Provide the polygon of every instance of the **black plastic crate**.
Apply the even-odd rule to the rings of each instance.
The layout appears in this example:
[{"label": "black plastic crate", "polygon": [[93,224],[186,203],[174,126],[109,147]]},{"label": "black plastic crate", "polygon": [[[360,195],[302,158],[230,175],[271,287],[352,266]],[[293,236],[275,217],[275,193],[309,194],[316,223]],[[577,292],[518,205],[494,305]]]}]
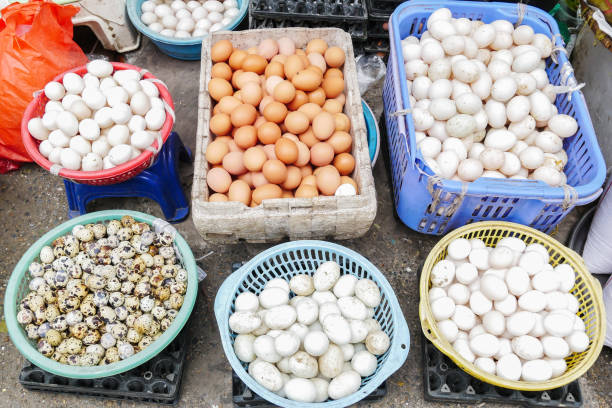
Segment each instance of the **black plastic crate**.
[{"label": "black plastic crate", "polygon": [[318,28],[337,27],[349,33],[352,38],[361,39],[365,39],[367,35],[367,20],[359,21],[344,21],[339,19],[335,20],[331,19],[326,21],[315,18],[315,19],[304,18],[300,17],[295,20],[279,17],[260,17],[249,15],[249,29],[276,28],[297,27]]},{"label": "black plastic crate", "polygon": [[362,21],[367,20],[368,16],[365,0],[273,0],[250,0],[249,7],[249,14],[258,17],[278,17],[287,20],[297,20],[307,18],[312,20],[327,21],[340,19],[344,21]]},{"label": "black plastic crate", "polygon": [[[234,405],[241,407],[245,407],[249,408],[254,407],[275,407],[266,400],[251,391],[244,383],[234,371],[232,371],[232,398]],[[386,396],[387,391],[386,380],[373,392],[360,401],[367,402],[378,401]]]},{"label": "black plastic crate", "polygon": [[389,38],[388,23],[389,17],[372,17],[368,19],[367,37],[368,39],[373,38],[383,38],[388,40]]},{"label": "black plastic crate", "polygon": [[381,18],[385,17],[388,19],[389,17],[398,6],[406,0],[366,0],[367,10],[370,17]]},{"label": "black plastic crate", "polygon": [[58,376],[45,371],[30,363],[23,367],[19,376],[19,381],[26,390],[39,391],[57,393],[65,393],[107,399],[155,403],[173,405],[177,403],[180,397],[180,390],[186,358],[187,338],[187,327],[160,353],[142,365],[124,373],[96,379],[75,379]]},{"label": "black plastic crate", "polygon": [[530,407],[581,407],[583,403],[582,394],[578,381],[574,381],[566,386],[547,391],[530,392],[513,390],[495,386],[481,381],[469,375],[458,367],[422,335],[424,391],[424,398],[429,401],[438,401],[447,403],[474,404],[494,402],[520,405]]}]

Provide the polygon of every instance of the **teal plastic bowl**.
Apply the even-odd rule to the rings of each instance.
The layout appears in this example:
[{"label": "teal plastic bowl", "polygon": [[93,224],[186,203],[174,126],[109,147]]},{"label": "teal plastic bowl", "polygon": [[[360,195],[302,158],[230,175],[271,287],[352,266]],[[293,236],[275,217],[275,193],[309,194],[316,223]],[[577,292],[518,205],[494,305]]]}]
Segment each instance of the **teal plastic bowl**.
[{"label": "teal plastic bowl", "polygon": [[[174,58],[185,60],[200,60],[201,54],[202,37],[182,39],[169,38],[161,35],[149,29],[141,20],[141,4],[146,0],[127,0],[126,5],[128,16],[133,26],[141,33],[148,38],[164,53]],[[239,7],[239,13],[229,25],[223,28],[223,30],[233,30],[239,25],[247,14],[248,10],[248,0],[237,0]]]},{"label": "teal plastic bowl", "polygon": [[368,142],[369,154],[372,168],[374,166],[377,160],[379,154],[380,144],[380,134],[378,124],[373,112],[367,103],[362,99],[362,106],[364,114],[364,118],[366,123],[367,136]]},{"label": "teal plastic bowl", "polygon": [[80,224],[96,223],[118,219],[125,215],[130,215],[138,221],[152,224],[157,219],[150,215],[134,211],[118,210],[109,210],[87,214],[70,220],[52,229],[35,242],[26,252],[17,264],[8,282],[4,304],[4,316],[11,340],[22,355],[33,364],[46,371],[60,376],[72,378],[88,379],[104,377],[124,372],[141,365],[161,352],[178,334],[184,326],[190,316],[196,300],[198,287],[198,278],[195,260],[188,244],[177,232],[175,236],[175,244],[182,259],[183,266],[188,273],[187,289],[182,307],[169,328],[155,341],[145,349],[124,360],[106,365],[86,367],[62,364],[44,356],[37,350],[35,341],[28,338],[22,326],[18,323],[16,318],[19,302],[29,292],[28,285],[30,278],[28,268],[31,262],[37,259],[42,247],[51,244],[57,237],[70,233],[73,227]]}]

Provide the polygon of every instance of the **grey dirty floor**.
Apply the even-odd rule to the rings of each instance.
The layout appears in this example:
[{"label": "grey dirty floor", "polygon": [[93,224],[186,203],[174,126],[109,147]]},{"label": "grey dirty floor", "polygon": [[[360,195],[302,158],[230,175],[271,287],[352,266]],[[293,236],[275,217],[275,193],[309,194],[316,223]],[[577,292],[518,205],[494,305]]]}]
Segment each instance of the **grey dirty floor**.
[{"label": "grey dirty floor", "polygon": [[[436,241],[435,237],[418,234],[403,225],[394,214],[386,145],[383,139],[379,159],[374,169],[378,203],[378,212],[372,228],[363,238],[340,242],[365,256],[383,272],[394,288],[410,327],[411,336],[409,357],[403,367],[388,379],[388,396],[379,402],[359,405],[365,407],[441,407],[447,405],[427,402],[423,397],[421,338],[417,308],[419,296],[417,270]],[[197,258],[212,251],[212,255],[199,262],[209,275],[203,282],[197,303],[192,316],[193,335],[189,343],[188,357],[179,407],[231,407],[231,371],[222,349],[213,313],[213,303],[217,289],[229,274],[231,262],[249,259],[271,245],[240,244],[229,246],[210,245],[202,241],[189,218],[176,226],[189,243]],[[0,231],[5,231],[0,246],[0,297],[4,298],[4,290],[12,269],[26,249],[49,229],[67,220],[67,205],[62,181],[31,163],[18,171],[0,177]],[[200,63],[174,60],[160,53],[152,44],[146,42],[139,50],[126,56],[127,61],[147,68],[168,84],[176,107],[177,122],[175,129],[189,148],[195,149],[197,98]],[[0,407],[114,407],[149,406],[141,403],[107,401],[61,394],[57,395],[25,391],[18,382],[18,375],[24,361],[11,342],[2,320],[0,329]],[[580,381],[585,407],[602,407],[612,405],[612,351],[605,347],[597,362]],[[116,208],[131,209],[162,216],[157,203],[144,199],[102,199],[91,204],[89,211]],[[378,116],[383,111],[379,86],[364,96]],[[190,195],[193,171],[191,165],[183,164],[181,168],[181,180],[185,194]],[[563,243],[577,218],[575,210],[562,224],[556,236]]]}]

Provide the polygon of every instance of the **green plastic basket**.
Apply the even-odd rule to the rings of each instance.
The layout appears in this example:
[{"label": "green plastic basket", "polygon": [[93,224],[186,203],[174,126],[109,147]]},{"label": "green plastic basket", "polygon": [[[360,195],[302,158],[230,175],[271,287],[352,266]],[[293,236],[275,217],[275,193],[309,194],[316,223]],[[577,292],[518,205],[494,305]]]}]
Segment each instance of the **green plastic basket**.
[{"label": "green plastic basket", "polygon": [[16,318],[19,302],[29,292],[28,283],[31,278],[28,273],[29,264],[37,259],[42,247],[51,244],[53,240],[62,235],[70,233],[73,227],[80,224],[96,223],[118,219],[125,215],[133,216],[137,221],[147,223],[151,225],[158,219],[150,215],[134,211],[120,210],[108,210],[88,214],[72,219],[52,229],[35,242],[25,253],[15,267],[7,285],[4,304],[5,312],[5,319],[11,340],[22,355],[33,364],[51,373],[65,377],[87,379],[104,377],[124,372],[141,365],[155,356],[165,348],[178,334],[184,326],[190,316],[196,300],[198,287],[198,277],[195,260],[188,244],[177,232],[175,236],[175,244],[180,256],[183,266],[188,274],[187,289],[182,307],[169,328],[155,341],[145,349],[124,360],[106,365],[86,367],[62,364],[44,356],[38,352],[34,341],[28,338],[22,326],[17,322]]}]

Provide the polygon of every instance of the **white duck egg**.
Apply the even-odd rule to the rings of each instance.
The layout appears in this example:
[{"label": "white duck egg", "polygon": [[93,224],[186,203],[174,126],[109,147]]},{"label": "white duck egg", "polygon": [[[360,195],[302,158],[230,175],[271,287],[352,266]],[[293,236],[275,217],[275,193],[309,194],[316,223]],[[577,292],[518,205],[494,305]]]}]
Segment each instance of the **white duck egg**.
[{"label": "white duck egg", "polygon": [[464,263],[456,267],[456,277],[457,281],[465,285],[469,285],[477,279],[478,275],[478,271],[476,267],[470,263]]},{"label": "white duck egg", "polygon": [[470,242],[466,239],[462,238],[458,238],[450,242],[448,246],[447,251],[448,255],[451,259],[459,261],[459,260],[463,260],[467,258],[471,250],[471,246]]},{"label": "white duck egg", "polygon": [[448,287],[448,296],[453,300],[456,305],[463,305],[467,304],[470,298],[470,291],[467,286],[459,283],[454,283]]},{"label": "white duck egg", "polygon": [[514,295],[509,294],[505,299],[496,301],[494,303],[494,309],[501,313],[505,316],[510,316],[516,311],[517,307],[517,301]]},{"label": "white duck egg", "polygon": [[81,167],[83,171],[99,171],[103,169],[103,160],[98,154],[91,152],[85,155],[82,159]]},{"label": "white duck egg", "polygon": [[151,132],[144,130],[140,130],[133,133],[130,138],[130,143],[135,147],[139,149],[145,149],[151,145],[155,140],[154,136]]},{"label": "white duck egg", "polygon": [[475,41],[479,48],[484,48],[490,45],[495,40],[496,34],[495,28],[489,24],[485,24],[479,26],[472,34],[472,39]]},{"label": "white duck egg", "polygon": [[416,78],[420,76],[425,76],[427,73],[428,67],[421,59],[411,60],[404,64],[406,75],[406,79],[410,80],[414,80]]},{"label": "white duck egg", "polygon": [[106,98],[102,92],[97,88],[85,88],[82,93],[82,97],[87,106],[94,111],[100,109],[106,105]]},{"label": "white duck egg", "polygon": [[452,63],[452,72],[455,78],[459,80],[468,84],[474,82],[478,78],[479,72],[478,66],[474,62],[467,60],[460,60]]},{"label": "white duck egg", "polygon": [[565,138],[573,136],[578,130],[578,126],[576,120],[572,117],[568,115],[560,114],[556,114],[549,119],[548,124],[549,129],[560,137]]},{"label": "white duck egg", "polygon": [[453,151],[457,156],[460,161],[467,158],[467,150],[462,140],[454,137],[448,137],[443,142],[443,151]]},{"label": "white duck egg", "polygon": [[544,360],[540,359],[535,359],[537,360],[528,361],[523,365],[522,370],[521,378],[523,381],[534,382],[538,382],[545,381],[549,380],[552,376],[552,369],[548,362]]},{"label": "white duck egg", "polygon": [[546,305],[546,299],[543,293],[539,291],[535,290],[530,290],[521,295],[518,299],[518,304],[521,309],[530,312],[537,313],[545,309]]},{"label": "white duck egg", "polygon": [[[428,93],[429,89],[432,84],[431,79],[425,76],[421,76],[414,79],[412,83],[412,94],[417,101],[428,98]],[[449,82],[449,88],[450,86],[450,80]],[[449,94],[450,96],[450,91]]]},{"label": "white duck egg", "polygon": [[449,296],[445,297],[439,298],[431,302],[431,308],[434,318],[438,321],[446,320],[452,317],[455,311],[456,306],[454,302]]},{"label": "white duck egg", "polygon": [[565,339],[569,345],[571,351],[576,353],[580,353],[586,350],[589,346],[590,340],[586,333],[582,331],[574,331]]},{"label": "white duck egg", "polygon": [[492,302],[484,295],[478,290],[472,292],[469,301],[469,305],[472,311],[476,314],[480,316],[484,315],[492,309]]},{"label": "white duck egg", "polygon": [[546,166],[537,168],[530,177],[534,180],[538,180],[543,182],[551,186],[559,186],[562,180],[560,172],[554,168]]},{"label": "white duck egg", "polygon": [[550,39],[546,35],[537,33],[539,34],[534,34],[531,44],[540,50],[541,57],[545,59],[549,57],[552,51],[552,43]]},{"label": "white duck egg", "polygon": [[455,102],[449,99],[445,98],[432,99],[429,109],[430,112],[436,120],[442,121],[447,120],[456,115],[457,111],[455,106]]},{"label": "white duck egg", "polygon": [[90,142],[80,135],[78,135],[71,138],[69,145],[70,148],[78,153],[79,155],[84,156],[91,151],[91,146]]},{"label": "white duck egg", "polygon": [[493,99],[489,99],[486,103],[484,109],[487,115],[489,125],[494,128],[499,128],[504,127],[507,121],[506,110],[505,104],[501,102],[497,101]]},{"label": "white duck egg", "polygon": [[430,65],[428,69],[428,77],[433,81],[441,79],[449,79],[451,72],[451,64],[449,59],[443,58],[445,59],[434,60]]},{"label": "white duck egg", "polygon": [[501,151],[507,151],[511,149],[514,145],[517,140],[515,134],[503,128],[497,129],[494,128],[489,130],[485,139],[484,142],[485,147],[495,149]]},{"label": "white duck egg", "polygon": [[513,153],[509,152],[504,152],[504,163],[499,170],[500,172],[509,177],[518,174],[521,168],[521,163],[517,155]]},{"label": "white duck egg", "polygon": [[446,292],[443,288],[439,287],[432,287],[428,292],[430,303],[440,298],[445,297],[447,296]]},{"label": "white duck egg", "polygon": [[79,170],[81,166],[81,155],[77,152],[70,148],[62,148],[60,155],[60,162],[62,166],[70,170]]},{"label": "white duck egg", "polygon": [[450,178],[454,176],[457,170],[459,162],[459,158],[454,151],[443,151],[437,156],[436,160],[440,169],[440,175],[445,178]]},{"label": "white duck egg", "polygon": [[143,12],[141,16],[141,21],[148,26],[157,21],[157,16],[154,12],[150,11],[146,11],[148,12]]},{"label": "white duck egg", "polygon": [[50,154],[53,150],[55,148],[51,143],[49,140],[43,140],[38,147],[40,152],[44,157],[48,158]]},{"label": "white duck egg", "polygon": [[456,305],[454,312],[451,318],[457,325],[460,330],[468,331],[473,328],[476,324],[476,316],[472,310],[468,307],[461,305]]},{"label": "white duck egg", "polygon": [[122,164],[126,162],[130,159],[132,152],[131,146],[125,144],[121,144],[111,148],[109,152],[108,156],[110,160],[114,165],[118,165]]},{"label": "white duck egg", "polygon": [[75,136],[78,132],[78,128],[79,124],[78,120],[75,115],[71,112],[67,111],[64,111],[59,113],[56,119],[57,124],[59,129],[63,131],[68,137]]},{"label": "white duck egg", "polygon": [[535,145],[540,148],[543,152],[548,153],[555,153],[563,149],[563,143],[561,138],[556,134],[550,131],[546,131],[539,132],[535,139]]},{"label": "white duck egg", "polygon": [[482,164],[479,160],[472,158],[468,158],[461,161],[459,164],[457,171],[458,175],[461,179],[465,181],[470,182],[475,180],[481,176],[483,172],[483,168]]},{"label": "white duck egg", "polygon": [[469,340],[469,344],[471,349],[474,354],[480,357],[492,357],[498,352],[499,348],[499,341],[497,337],[489,333],[485,333],[475,336]]},{"label": "white duck egg", "polygon": [[536,127],[536,121],[532,116],[528,115],[521,120],[516,122],[512,122],[508,127],[508,130],[512,132],[516,135],[517,139],[522,140],[528,136],[534,131]]},{"label": "white duck egg", "polygon": [[504,163],[505,158],[504,153],[500,150],[489,147],[487,147],[480,153],[479,159],[482,163],[485,170],[496,170],[502,167]]},{"label": "white duck egg", "polygon": [[113,147],[124,144],[127,144],[129,141],[130,133],[129,128],[125,125],[114,125],[109,131],[106,137],[109,144]]},{"label": "white duck egg", "polygon": [[444,98],[450,98],[452,91],[453,86],[451,81],[447,79],[437,79],[428,87],[428,91],[427,95],[429,99]]},{"label": "white duck egg", "polygon": [[449,343],[453,343],[457,339],[459,331],[457,325],[451,320],[447,319],[438,322],[438,328],[443,336]]},{"label": "white duck egg", "polygon": [[519,157],[523,166],[528,169],[535,169],[541,166],[544,160],[544,155],[542,151],[539,147],[533,146],[529,146],[519,153]]},{"label": "white duck egg", "polygon": [[453,262],[449,260],[440,260],[433,268],[431,274],[431,281],[433,286],[441,287],[445,287],[449,285],[453,281],[455,274],[455,266]]},{"label": "white duck egg", "polygon": [[535,324],[536,319],[535,314],[527,311],[520,311],[506,318],[506,328],[509,334],[513,336],[522,336],[528,334],[533,328]]}]

